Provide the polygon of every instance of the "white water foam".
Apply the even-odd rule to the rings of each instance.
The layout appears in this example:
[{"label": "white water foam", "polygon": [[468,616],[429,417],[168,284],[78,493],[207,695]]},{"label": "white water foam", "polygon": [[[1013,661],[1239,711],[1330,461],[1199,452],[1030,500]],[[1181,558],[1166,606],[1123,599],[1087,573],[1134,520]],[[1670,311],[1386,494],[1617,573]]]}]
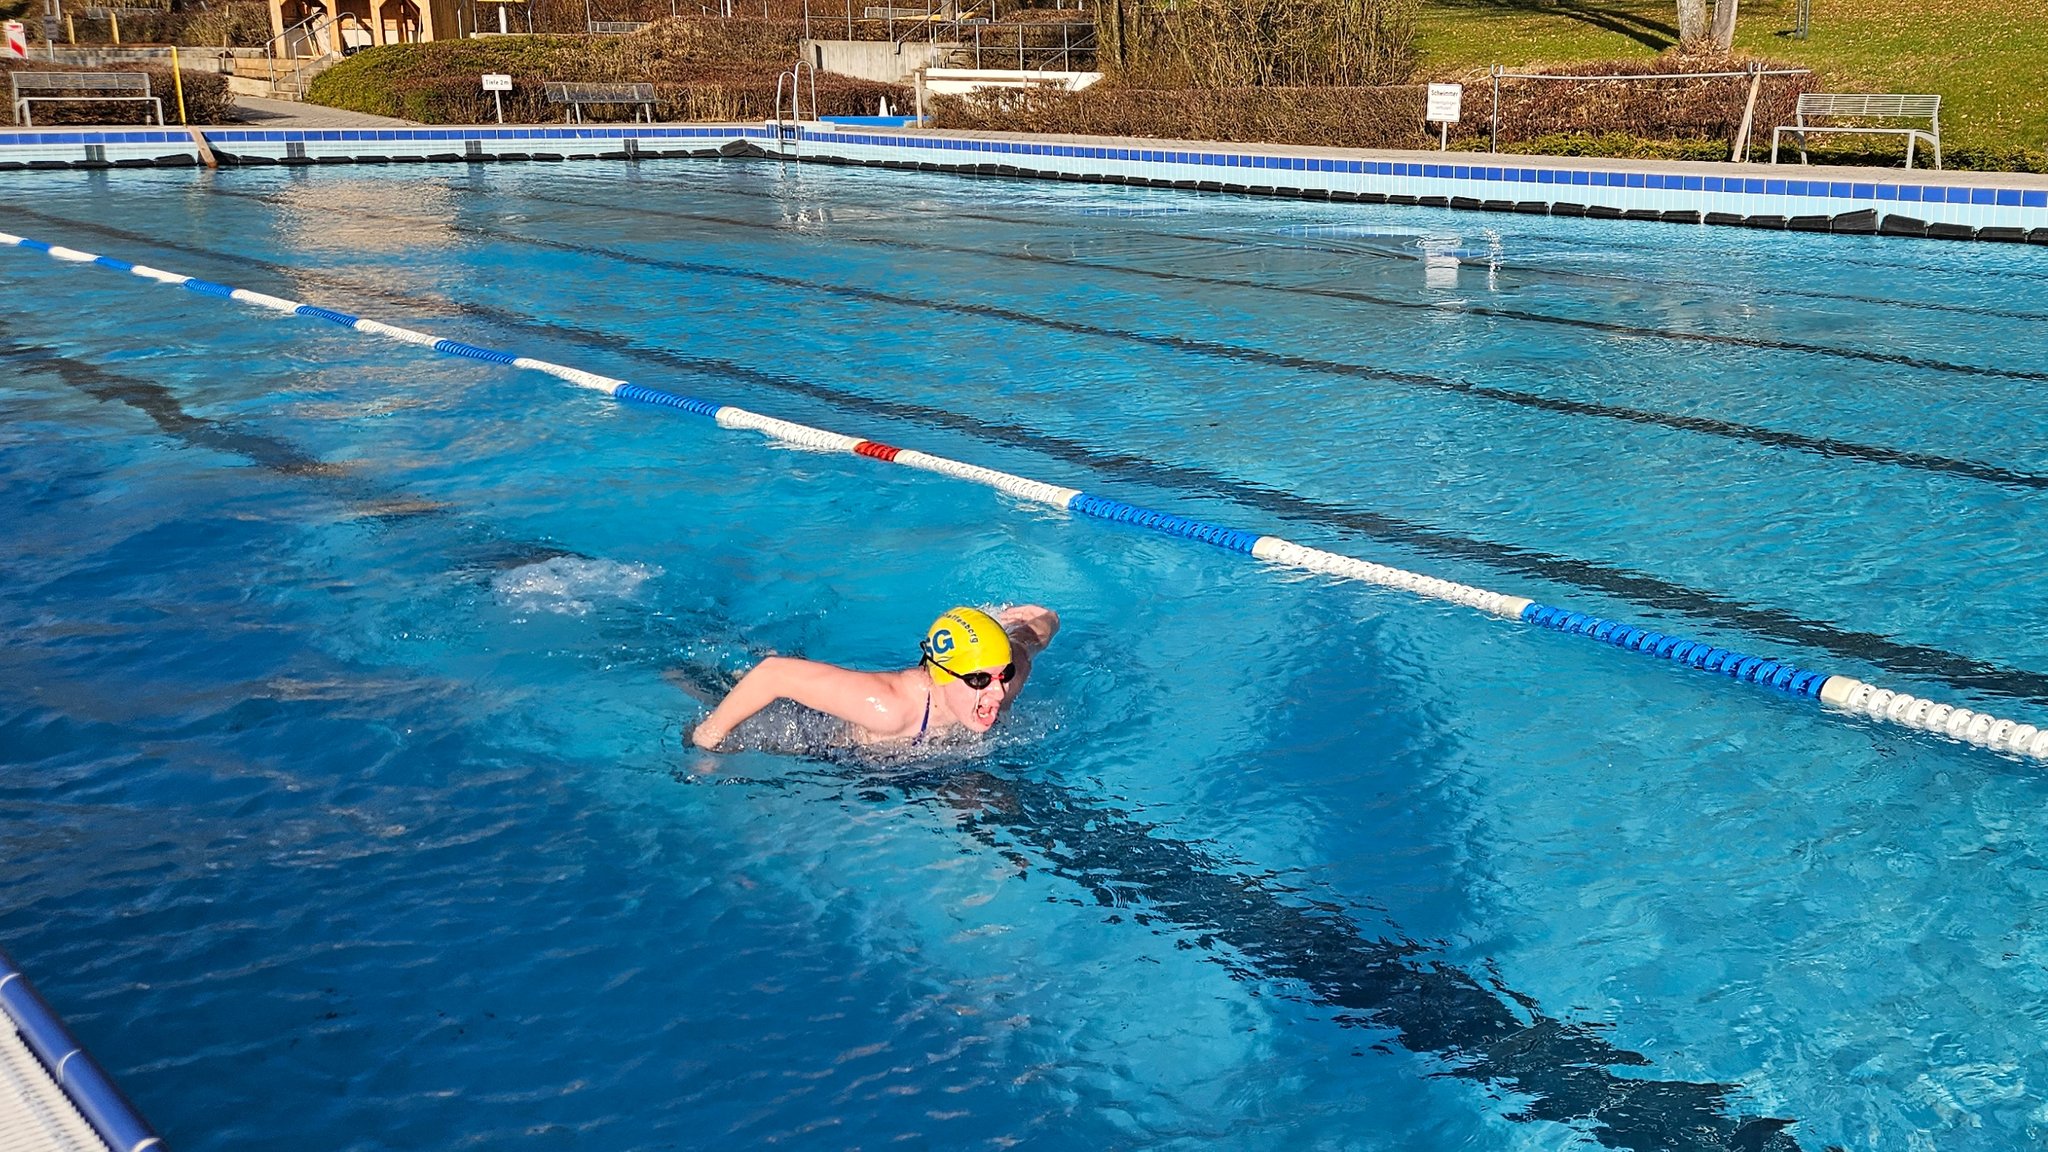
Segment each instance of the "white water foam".
[{"label": "white water foam", "polygon": [[643,583],[662,574],[662,568],[646,564],[560,556],[502,572],[491,581],[499,603],[523,616],[545,612],[580,617],[587,614],[598,600],[620,600],[632,598]]}]

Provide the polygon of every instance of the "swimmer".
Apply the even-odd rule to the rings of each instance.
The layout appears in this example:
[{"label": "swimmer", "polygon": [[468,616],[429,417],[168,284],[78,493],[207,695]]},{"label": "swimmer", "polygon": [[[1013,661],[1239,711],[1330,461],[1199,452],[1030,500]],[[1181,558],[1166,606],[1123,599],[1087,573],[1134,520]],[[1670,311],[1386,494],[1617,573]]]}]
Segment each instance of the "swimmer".
[{"label": "swimmer", "polygon": [[863,743],[915,743],[959,728],[976,735],[991,728],[1023,687],[1035,657],[1047,647],[1060,626],[1055,612],[1033,604],[1002,609],[997,618],[969,606],[952,608],[933,622],[920,646],[921,658],[916,666],[896,671],[866,672],[793,657],[768,657],[748,672],[690,736],[698,747],[714,751],[735,727],[778,699],[788,699],[846,722]]}]

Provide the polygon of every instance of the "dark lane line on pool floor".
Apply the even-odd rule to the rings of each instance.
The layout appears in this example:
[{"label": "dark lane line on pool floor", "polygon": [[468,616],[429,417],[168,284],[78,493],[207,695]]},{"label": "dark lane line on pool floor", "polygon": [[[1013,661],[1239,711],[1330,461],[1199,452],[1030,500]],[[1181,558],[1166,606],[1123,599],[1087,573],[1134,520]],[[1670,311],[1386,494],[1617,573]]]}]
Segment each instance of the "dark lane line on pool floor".
[{"label": "dark lane line on pool floor", "polygon": [[[1285,233],[1283,237],[1247,231],[1237,235],[1144,231],[1144,236],[1227,247],[1236,245],[1306,251],[1345,256],[1363,255],[1418,264],[1425,263],[1428,253],[1366,246],[1338,247],[1292,241],[1313,239],[1311,234]],[[1854,303],[1943,313],[2029,321],[2048,321],[2048,314],[1933,302],[1797,289],[1751,286],[1746,290],[1757,295],[1838,303]],[[1729,285],[1697,281],[1658,279],[1615,273],[1600,273],[1521,263],[1512,258],[1484,261],[1492,269],[1517,273],[1530,278],[1590,285],[1671,288],[1726,294]],[[961,217],[1018,225],[1029,225],[1023,219],[987,214],[960,213]],[[1276,291],[1296,291],[1282,286],[1247,283],[1247,287],[1262,287]],[[1693,338],[1682,330],[1657,329],[1678,338]],[[1321,294],[1332,290],[1308,287],[1298,291]],[[1696,334],[1715,339],[1713,334]]]},{"label": "dark lane line on pool floor", "polygon": [[[475,237],[603,258],[676,273],[720,276],[843,298],[1044,328],[1070,335],[1121,341],[1243,363],[1349,379],[1364,379],[1486,400],[1562,415],[1590,417],[1701,434],[1767,447],[1959,477],[2030,491],[2048,490],[2048,476],[1971,460],[1808,435],[1704,417],[1659,412],[1548,396],[1414,372],[1393,371],[1176,335],[1156,335],[1054,318],[994,305],[940,301],[880,290],[829,284],[750,269],[656,257],[436,219],[437,226]],[[622,209],[646,214],[743,225],[789,234],[777,226],[660,210]],[[1008,258],[1095,270],[1134,271],[1130,269],[1011,254]],[[419,218],[387,213],[358,213],[396,221],[417,222]],[[249,193],[222,193],[277,206],[275,200]],[[914,241],[871,241],[888,246],[922,247]]]},{"label": "dark lane line on pool floor", "polygon": [[[1120,238],[1128,236],[1198,242],[1211,246],[1261,248],[1423,264],[1429,254],[1375,245],[1334,246],[1292,242],[1295,238],[1310,240],[1321,230],[1341,239],[1344,230],[1361,224],[1302,224],[1282,233],[1261,232],[1242,225],[1233,233],[1184,233],[1088,227],[1090,236]],[[1978,306],[1749,284],[1743,287],[1744,294],[1839,303],[1852,303],[2000,319],[2048,322],[2048,313],[2012,311]],[[1595,272],[1522,263],[1512,258],[1478,262],[1536,279],[1610,286],[1677,288],[1727,295],[1729,283],[1644,277],[1615,272]],[[1028,228],[1044,228],[1047,220],[894,204],[884,209],[858,203],[850,207],[870,214],[863,222],[899,222],[899,212],[942,219],[976,220]],[[756,205],[764,199],[783,207],[780,190],[746,191],[694,182],[656,180],[641,174],[633,188],[660,187],[682,195],[703,196]],[[1176,209],[1169,212],[1074,212],[1070,210],[1054,222],[1069,225],[1094,219],[1187,215],[1191,209]],[[646,211],[642,205],[595,204],[518,189],[511,193],[522,198],[624,211]],[[1279,292],[1297,291],[1287,286],[1247,281],[1229,281],[1230,285]],[[1089,264],[1103,269],[1149,275],[1150,270]],[[619,188],[615,183],[585,184],[590,192]],[[983,250],[938,248],[965,254],[1000,255]],[[732,220],[736,224],[752,227],[771,226],[762,221]],[[829,213],[835,206],[820,201],[817,206]],[[840,223],[827,217],[818,222],[828,225]],[[1421,238],[1419,232],[1403,234]]]},{"label": "dark lane line on pool floor", "polygon": [[[1022,253],[1007,253],[961,248],[939,250],[1004,259],[1068,265],[1171,281],[1335,299],[1397,310],[1463,314],[1583,329],[1609,335],[1703,343],[1762,351],[1802,353],[1944,373],[2037,382],[2048,381],[2048,371],[1994,368],[1906,355],[1779,339],[1695,332],[1555,315],[1505,307],[1407,300],[1348,289],[1281,286],[1187,273],[1179,273]],[[705,216],[701,219],[757,229],[788,231],[775,223]],[[1227,245],[1231,239],[1196,234],[1147,233],[1152,236]],[[661,214],[665,211],[640,206],[584,205],[614,211]],[[919,242],[877,239],[874,243],[913,247]],[[1014,219],[990,216],[984,219],[1012,224],[1022,223]],[[545,194],[521,193],[531,199],[550,200]],[[225,195],[252,196],[256,194],[229,192]]]},{"label": "dark lane line on pool floor", "polygon": [[0,364],[19,372],[45,372],[72,389],[103,403],[119,403],[147,417],[161,433],[191,447],[235,457],[275,475],[309,483],[359,518],[389,524],[410,521],[456,522],[473,536],[453,556],[451,567],[459,571],[488,571],[506,569],[577,554],[555,546],[510,539],[460,518],[446,503],[419,499],[399,489],[374,483],[346,466],[334,464],[283,439],[190,413],[172,390],[155,381],[114,371],[20,339],[6,317],[0,317]]},{"label": "dark lane line on pool floor", "polygon": [[[1282,233],[1254,231],[1248,225],[1231,234],[1137,231],[1136,235],[1225,247],[1242,246],[1313,252],[1350,257],[1358,256],[1422,264],[1428,254],[1378,246],[1336,246],[1291,242],[1314,239],[1317,230],[1329,231],[1331,239],[1343,236],[1340,230],[1357,224],[1303,224]],[[1750,285],[1744,291],[1757,295],[1840,303],[1855,303],[1941,313],[2030,321],[2048,321],[2048,313],[2013,311],[1979,306],[1788,288]],[[1485,261],[1489,267],[1518,273],[1532,279],[1610,286],[1679,288],[1725,295],[1730,286],[1722,283],[1642,277],[1615,272],[1595,272],[1523,263],[1509,258]],[[1042,228],[1048,222],[984,212],[966,212],[892,204],[889,210],[950,219],[976,220],[1022,227]],[[760,195],[690,183],[663,182],[664,186],[691,194],[710,194],[724,199],[759,201]],[[1111,230],[1090,227],[1089,232],[1097,236],[1121,237],[1133,234],[1129,229]],[[1243,286],[1273,291],[1295,291],[1285,286],[1236,281]],[[1059,224],[1096,218],[1097,213],[1060,216]],[[523,190],[518,196],[546,200],[555,199]],[[876,219],[894,219],[878,212]]]},{"label": "dark lane line on pool floor", "polygon": [[84,231],[208,260],[221,266],[261,269],[290,285],[298,279],[321,282],[410,310],[449,311],[517,333],[537,333],[567,343],[720,381],[740,383],[816,400],[841,411],[957,433],[973,440],[1027,451],[1099,474],[1164,490],[1202,494],[1299,523],[1344,530],[1364,539],[1588,591],[1779,643],[1800,646],[1971,691],[2048,707],[2048,674],[2009,666],[1748,603],[1620,567],[1457,534],[1372,511],[1331,504],[1194,465],[1166,463],[1127,453],[1096,448],[1024,426],[988,423],[942,409],[872,397],[722,359],[636,344],[636,337],[513,313],[493,306],[406,295],[338,273],[296,267],[155,238],[96,223],[70,220],[16,207],[15,212]]},{"label": "dark lane line on pool floor", "polygon": [[[1513,1119],[1599,1123],[1602,1145],[1645,1152],[1673,1149],[1798,1149],[1784,1130],[1790,1120],[1732,1118],[1726,1109],[1735,1085],[1616,1076],[1612,1067],[1648,1068],[1650,1059],[1608,1043],[1595,1028],[1542,1016],[1532,998],[1504,989],[1498,994],[1454,965],[1417,959],[1431,951],[1414,942],[1369,939],[1343,911],[1325,907],[1314,914],[1281,901],[1254,879],[1224,872],[1188,845],[1108,809],[1090,807],[1068,789],[1028,781],[1036,766],[1018,762],[997,786],[1021,802],[1003,820],[965,820],[963,830],[1002,851],[987,829],[994,825],[1038,849],[1053,871],[1106,903],[1124,904],[1137,893],[1190,932],[1212,933],[1248,959],[1250,977],[1270,982],[1296,980],[1314,990],[1315,1001],[1370,1016],[1340,1024],[1388,1028],[1411,1052],[1442,1057],[1455,1077],[1508,1087],[1533,1097]],[[47,372],[96,401],[123,403],[179,442],[242,459],[283,476],[308,481],[373,515],[392,498],[373,484],[284,440],[190,413],[166,386],[17,341],[0,319],[0,362]],[[575,553],[550,546],[520,543],[456,518],[447,505],[427,505],[406,516],[476,529],[507,547],[495,568]],[[910,790],[900,772],[885,782]]]},{"label": "dark lane line on pool floor", "polygon": [[[1691,432],[1772,448],[1954,476],[2026,490],[2048,490],[2048,475],[1968,459],[1816,436],[1707,417],[1655,411],[1551,396],[1425,374],[1359,366],[1201,341],[1204,346],[1174,349],[1241,359],[1264,356],[1263,365],[1368,379],[1495,401],[1534,410]],[[988,305],[950,303],[875,291],[824,285],[796,278],[709,265],[701,270],[744,278],[762,278],[778,286],[853,296],[877,302],[973,315],[1053,328],[1066,333],[1155,344],[1189,338],[1143,334],[1053,319]],[[854,237],[832,237],[850,242],[968,255],[992,255],[1005,259],[1170,280],[1197,280],[1206,284],[1245,287],[1262,286],[1172,273],[1017,253],[988,253],[921,242]],[[532,199],[588,208],[775,230],[782,235],[803,235],[781,227],[705,215],[593,203],[531,194]],[[566,244],[464,225],[448,225],[473,234],[632,261],[653,261],[670,271],[667,262],[608,249]]]},{"label": "dark lane line on pool floor", "polygon": [[[1370,938],[1342,907],[1296,895],[1299,904],[1283,899],[1256,878],[1227,869],[1190,844],[1110,807],[1078,805],[1070,792],[1039,780],[1034,764],[1000,764],[988,797],[957,818],[964,832],[1003,854],[1022,844],[1106,909],[1126,908],[1135,900],[1180,929],[1225,943],[1245,959],[1249,977],[1300,983],[1314,1002],[1349,1014],[1334,1018],[1340,1025],[1391,1030],[1402,1048],[1446,1061],[1428,1074],[1471,1081],[1527,1095],[1505,1119],[1550,1121],[1586,1130],[1603,1147],[1643,1152],[1797,1152],[1788,1119],[1736,1116],[1729,1109],[1738,1084],[1659,1080],[1613,1071],[1654,1067],[1653,1060],[1606,1040],[1601,1028],[1544,1015],[1533,998],[1429,955],[1435,950],[1403,938],[1397,925],[1385,926],[1397,938]],[[868,787],[927,788],[941,801],[961,774],[937,772],[908,780],[899,774],[866,781]]]}]

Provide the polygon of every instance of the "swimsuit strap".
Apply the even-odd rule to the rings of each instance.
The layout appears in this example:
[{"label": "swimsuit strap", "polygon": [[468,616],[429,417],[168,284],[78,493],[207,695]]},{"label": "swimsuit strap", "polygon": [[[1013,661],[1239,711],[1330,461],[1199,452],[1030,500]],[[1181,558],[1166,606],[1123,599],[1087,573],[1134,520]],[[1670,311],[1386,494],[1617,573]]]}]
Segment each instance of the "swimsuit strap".
[{"label": "swimsuit strap", "polygon": [[929,721],[932,698],[931,686],[927,685],[927,691],[923,716],[918,733],[913,737],[913,741],[921,739],[927,731]]}]

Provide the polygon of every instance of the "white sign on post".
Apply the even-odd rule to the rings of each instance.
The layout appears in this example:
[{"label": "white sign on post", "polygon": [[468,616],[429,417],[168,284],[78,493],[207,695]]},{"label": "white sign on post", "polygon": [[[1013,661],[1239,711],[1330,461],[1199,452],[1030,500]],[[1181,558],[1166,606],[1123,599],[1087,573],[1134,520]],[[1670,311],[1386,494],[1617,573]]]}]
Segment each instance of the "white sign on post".
[{"label": "white sign on post", "polygon": [[19,21],[5,21],[4,28],[8,55],[17,59],[27,59],[28,49],[24,25]]},{"label": "white sign on post", "polygon": [[1447,150],[1448,126],[1459,122],[1462,99],[1462,85],[1453,83],[1430,83],[1427,89],[1426,121],[1439,123],[1441,127],[1440,150]]},{"label": "white sign on post", "polygon": [[501,93],[512,91],[512,77],[508,74],[482,74],[482,89],[492,94],[498,123],[503,124],[502,98]]}]

